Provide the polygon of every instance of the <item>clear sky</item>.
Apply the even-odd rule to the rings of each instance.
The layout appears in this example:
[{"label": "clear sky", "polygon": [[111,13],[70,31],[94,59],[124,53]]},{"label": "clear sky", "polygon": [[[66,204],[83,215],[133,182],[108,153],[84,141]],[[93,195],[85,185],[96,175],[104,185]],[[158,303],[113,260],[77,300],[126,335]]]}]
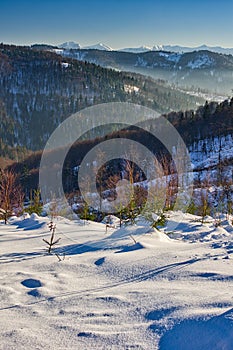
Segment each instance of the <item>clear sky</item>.
[{"label": "clear sky", "polygon": [[44,43],[57,44],[67,41],[74,41],[84,45],[88,45],[102,42],[114,48],[135,47],[143,45],[166,44],[174,44],[192,46],[197,46],[203,44],[214,46],[233,47],[233,0],[122,0],[44,0],[0,0],[0,42],[20,44]]}]

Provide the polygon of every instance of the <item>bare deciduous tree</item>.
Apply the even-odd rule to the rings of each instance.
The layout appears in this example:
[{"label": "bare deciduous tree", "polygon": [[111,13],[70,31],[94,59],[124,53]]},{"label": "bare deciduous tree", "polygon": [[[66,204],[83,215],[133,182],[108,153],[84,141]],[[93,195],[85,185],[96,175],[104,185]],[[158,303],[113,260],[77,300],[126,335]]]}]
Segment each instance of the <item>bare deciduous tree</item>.
[{"label": "bare deciduous tree", "polygon": [[202,183],[200,191],[200,214],[202,218],[201,222],[204,223],[205,217],[210,214],[210,208],[211,210],[209,199],[210,178],[210,175],[208,171],[206,177],[203,181],[202,179]]},{"label": "bare deciduous tree", "polygon": [[13,214],[14,210],[22,210],[24,196],[20,185],[18,184],[17,183],[17,179],[16,175],[13,171],[9,170],[4,170],[6,171],[1,170],[0,173],[0,201],[1,207],[0,214],[4,220],[5,224],[7,224],[7,221],[9,217]]}]

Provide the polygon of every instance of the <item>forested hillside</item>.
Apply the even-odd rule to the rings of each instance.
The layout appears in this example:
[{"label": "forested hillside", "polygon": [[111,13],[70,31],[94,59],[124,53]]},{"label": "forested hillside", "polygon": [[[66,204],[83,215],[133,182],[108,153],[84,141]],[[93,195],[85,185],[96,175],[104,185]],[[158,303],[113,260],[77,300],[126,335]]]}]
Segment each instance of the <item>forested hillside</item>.
[{"label": "forested hillside", "polygon": [[[175,112],[164,115],[175,127],[182,137],[190,153],[191,160],[193,164],[194,177],[197,184],[204,178],[207,178],[207,173],[209,173],[208,178],[211,183],[217,182],[216,173],[220,171],[223,179],[228,173],[228,180],[232,181],[232,175],[233,153],[232,149],[233,127],[233,98],[220,103],[207,103],[199,108],[196,112],[191,111],[181,112]],[[140,128],[130,127],[130,128],[109,134],[104,137],[100,137],[92,140],[79,141],[72,146],[68,154],[63,168],[64,176],[64,187],[66,192],[70,193],[77,190],[77,174],[75,170],[82,161],[85,156],[93,147],[107,139],[118,138],[126,138],[134,140],[142,144],[153,152],[160,159],[161,155],[167,155],[166,150],[158,140],[151,134]],[[22,184],[28,194],[29,189],[37,188],[38,184],[38,174],[41,156],[41,152],[36,152],[22,162],[16,163],[11,167],[19,176]],[[106,173],[105,176],[114,175],[114,170],[119,171],[119,161],[111,162],[111,171]],[[156,129],[157,124],[156,120],[148,120],[150,130]]]}]

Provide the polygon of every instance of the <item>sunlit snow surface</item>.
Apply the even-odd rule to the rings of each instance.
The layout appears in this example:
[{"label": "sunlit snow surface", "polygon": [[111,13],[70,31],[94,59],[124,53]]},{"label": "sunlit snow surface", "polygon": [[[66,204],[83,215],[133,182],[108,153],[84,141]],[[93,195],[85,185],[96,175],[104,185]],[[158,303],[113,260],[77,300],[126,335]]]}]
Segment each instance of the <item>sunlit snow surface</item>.
[{"label": "sunlit snow surface", "polygon": [[221,226],[215,228],[213,219],[209,217],[203,225],[199,218],[191,215],[182,216],[179,212],[170,212],[169,219],[179,223],[174,233],[163,234],[166,229],[159,231],[152,230],[143,220],[139,220],[137,225],[119,228],[117,219],[113,218],[114,224],[106,231],[105,224],[79,221],[72,221],[59,217],[55,219],[57,227],[57,237],[62,239],[54,252],[60,255],[62,262],[54,255],[46,255],[44,239],[49,239],[48,219],[34,215],[18,219],[13,217],[8,225],[0,224],[0,254],[1,278],[0,291],[1,295],[0,304],[1,315],[0,320],[0,349],[126,349],[171,350],[202,349],[209,350],[232,349],[233,339],[233,239],[233,229],[230,220],[224,219]]}]

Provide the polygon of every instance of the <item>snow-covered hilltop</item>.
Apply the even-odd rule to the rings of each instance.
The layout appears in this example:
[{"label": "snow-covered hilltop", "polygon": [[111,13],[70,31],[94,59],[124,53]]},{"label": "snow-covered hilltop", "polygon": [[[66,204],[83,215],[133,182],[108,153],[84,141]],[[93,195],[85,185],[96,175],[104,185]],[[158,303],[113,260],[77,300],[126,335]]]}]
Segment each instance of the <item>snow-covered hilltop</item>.
[{"label": "snow-covered hilltop", "polygon": [[57,46],[60,48],[65,49],[81,49],[81,46],[79,44],[72,41],[70,41],[68,42],[63,43]]},{"label": "snow-covered hilltop", "polygon": [[102,43],[99,43],[91,45],[86,46],[82,46],[79,44],[72,41],[70,41],[62,44],[58,45],[59,48],[68,49],[80,49],[89,50],[87,49],[94,50],[112,51],[114,50],[110,47]]}]

